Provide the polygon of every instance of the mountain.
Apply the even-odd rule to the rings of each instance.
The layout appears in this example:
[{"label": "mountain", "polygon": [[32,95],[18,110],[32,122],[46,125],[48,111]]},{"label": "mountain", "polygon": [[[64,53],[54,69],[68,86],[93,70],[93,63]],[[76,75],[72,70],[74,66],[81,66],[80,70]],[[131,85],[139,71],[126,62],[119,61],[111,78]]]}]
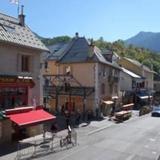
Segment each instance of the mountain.
[{"label": "mountain", "polygon": [[160,33],[146,32],[139,32],[138,34],[126,40],[125,39],[125,43],[129,45],[130,44],[131,44],[137,47],[142,47],[150,50],[156,52],[160,52]]}]

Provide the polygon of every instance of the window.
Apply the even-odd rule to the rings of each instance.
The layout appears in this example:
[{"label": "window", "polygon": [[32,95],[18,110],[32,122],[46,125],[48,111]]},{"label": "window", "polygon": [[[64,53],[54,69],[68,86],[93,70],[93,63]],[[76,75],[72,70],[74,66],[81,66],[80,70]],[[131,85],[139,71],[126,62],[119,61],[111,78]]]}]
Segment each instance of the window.
[{"label": "window", "polygon": [[49,62],[45,61],[44,68],[47,69],[48,67],[48,63]]},{"label": "window", "polygon": [[101,85],[101,94],[104,95],[105,93],[105,84],[103,82]]},{"label": "window", "polygon": [[47,79],[45,79],[45,86],[49,86],[49,80]]},{"label": "window", "polygon": [[102,66],[102,73],[104,77],[106,73],[105,72],[105,66]]},{"label": "window", "polygon": [[113,86],[111,85],[109,85],[109,93],[112,94],[113,92]]},{"label": "window", "polygon": [[111,67],[109,70],[109,75],[112,76],[113,76],[113,69]]},{"label": "window", "polygon": [[21,64],[22,62],[21,67],[21,71],[24,72],[29,72],[30,70],[30,65],[29,67],[30,61],[30,56],[24,55],[22,55]]},{"label": "window", "polygon": [[114,93],[118,93],[118,86],[116,84],[114,87]]}]

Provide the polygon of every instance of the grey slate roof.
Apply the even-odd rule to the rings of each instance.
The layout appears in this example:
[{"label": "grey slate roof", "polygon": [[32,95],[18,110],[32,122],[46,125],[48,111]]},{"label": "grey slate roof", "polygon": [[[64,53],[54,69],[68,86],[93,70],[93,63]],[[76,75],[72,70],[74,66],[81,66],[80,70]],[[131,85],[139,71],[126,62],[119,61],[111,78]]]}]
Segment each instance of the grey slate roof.
[{"label": "grey slate roof", "polygon": [[32,48],[38,49],[46,51],[48,51],[48,49],[36,36],[30,29],[26,24],[24,27],[20,25],[18,19],[13,17],[11,17],[7,15],[0,13],[0,42],[13,43],[11,44],[19,45]]},{"label": "grey slate roof", "polygon": [[92,60],[94,59],[95,62],[96,59],[95,59],[93,58],[91,48],[89,47],[88,43],[85,38],[81,37],[83,38],[74,38],[70,44],[69,44],[70,46],[68,50],[65,50],[66,52],[62,58],[60,60],[61,63],[65,63],[80,62],[85,62],[90,59],[90,60],[94,61]]},{"label": "grey slate roof", "polygon": [[121,69],[121,68],[107,61],[106,60],[102,54],[101,50],[95,46],[91,46],[88,41],[87,41],[85,37],[79,37],[77,38],[73,38],[69,43],[62,45],[62,46],[58,51],[54,52],[53,49],[54,48],[56,48],[56,46],[49,47],[51,53],[48,57],[48,60],[56,60],[60,63],[76,63],[93,62],[100,62],[111,66],[116,68]]},{"label": "grey slate roof", "polygon": [[146,66],[142,64],[136,60],[131,59],[126,57],[123,58],[129,61],[139,67],[142,67],[143,65],[143,69],[146,71],[150,72],[155,73],[154,71],[150,69]]},{"label": "grey slate roof", "polygon": [[50,50],[50,54],[49,52],[47,59],[50,60],[59,60],[67,48],[69,44],[67,43],[59,43],[52,45],[48,46],[48,49]]}]

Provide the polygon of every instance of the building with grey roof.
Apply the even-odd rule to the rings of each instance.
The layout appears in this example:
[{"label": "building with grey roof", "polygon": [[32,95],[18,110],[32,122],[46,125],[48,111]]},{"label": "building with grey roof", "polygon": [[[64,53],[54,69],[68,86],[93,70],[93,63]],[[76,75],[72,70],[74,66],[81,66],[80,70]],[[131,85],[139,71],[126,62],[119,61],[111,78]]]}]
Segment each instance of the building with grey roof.
[{"label": "building with grey roof", "polygon": [[119,64],[125,68],[140,76],[144,79],[143,81],[143,85],[140,86],[141,90],[142,88],[145,89],[152,91],[153,89],[153,76],[155,72],[154,71],[150,69],[146,66],[136,60],[125,57],[121,57],[123,58],[119,59]]},{"label": "building with grey roof", "polygon": [[[43,97],[40,79],[41,78],[40,67],[41,53],[45,51],[49,51],[47,47],[42,43],[25,23],[25,16],[23,13],[23,7],[21,13],[17,18],[6,15],[0,12],[0,94],[0,109],[13,108],[19,105],[23,106],[32,105],[32,101],[33,97],[35,97],[37,105],[42,104]],[[4,96],[1,95],[8,95]]]},{"label": "building with grey roof", "polygon": [[[20,15],[16,18],[0,13],[0,108],[4,113],[9,108],[15,115],[14,109],[21,108],[21,113],[27,106],[31,106],[36,110],[36,106],[43,105],[43,91],[41,82],[42,76],[40,69],[41,55],[43,51],[48,52],[48,49],[37,37],[25,23],[25,16],[23,13],[23,7]],[[19,126],[19,125],[9,118],[5,119],[0,114],[0,144],[3,143],[10,142],[13,137],[19,138],[23,135]],[[39,123],[35,125],[27,127],[23,127],[25,131],[26,136],[34,135],[33,134],[32,130],[36,130],[39,135],[42,129],[42,124]],[[30,117],[27,118],[30,119]]]},{"label": "building with grey roof", "polygon": [[[77,33],[73,39],[56,51],[49,51],[51,52],[47,58],[48,66],[45,73],[45,77],[52,82],[47,84],[51,87],[52,93],[47,95],[50,97],[54,97],[55,102],[51,107],[55,106],[56,110],[60,106],[67,106],[67,104],[74,103],[71,105],[72,109],[69,109],[70,112],[73,108],[75,109],[74,104],[80,111],[84,112],[88,110],[91,110],[95,112],[95,110],[101,110],[100,105],[105,101],[109,100],[111,101],[113,97],[119,97],[119,76],[121,68],[119,66],[108,61],[105,58],[102,54],[102,51],[91,42],[90,42],[84,37],[79,37]],[[65,84],[69,84],[70,92],[65,91]],[[107,111],[104,107],[102,112],[106,113]],[[58,90],[58,99],[55,91]],[[71,96],[69,99],[66,97]],[[44,87],[45,89],[48,87]]]}]

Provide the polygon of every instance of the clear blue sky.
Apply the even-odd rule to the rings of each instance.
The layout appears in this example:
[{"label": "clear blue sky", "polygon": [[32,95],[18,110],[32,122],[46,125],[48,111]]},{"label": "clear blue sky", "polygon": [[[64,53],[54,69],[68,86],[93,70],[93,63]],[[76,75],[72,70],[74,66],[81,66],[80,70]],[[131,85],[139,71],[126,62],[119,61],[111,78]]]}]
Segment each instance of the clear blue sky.
[{"label": "clear blue sky", "polygon": [[[160,0],[20,0],[21,4],[24,4],[25,8],[26,20],[27,25],[35,32],[44,37],[52,37],[64,35],[74,36],[74,32],[79,32],[80,35],[88,38],[92,38],[97,39],[102,36],[105,40],[110,41],[114,41],[118,39],[126,39],[136,34],[140,31],[145,31],[160,32]],[[12,16],[17,16],[17,10],[16,5],[9,3],[9,0],[0,0],[0,12],[8,14]]]}]

